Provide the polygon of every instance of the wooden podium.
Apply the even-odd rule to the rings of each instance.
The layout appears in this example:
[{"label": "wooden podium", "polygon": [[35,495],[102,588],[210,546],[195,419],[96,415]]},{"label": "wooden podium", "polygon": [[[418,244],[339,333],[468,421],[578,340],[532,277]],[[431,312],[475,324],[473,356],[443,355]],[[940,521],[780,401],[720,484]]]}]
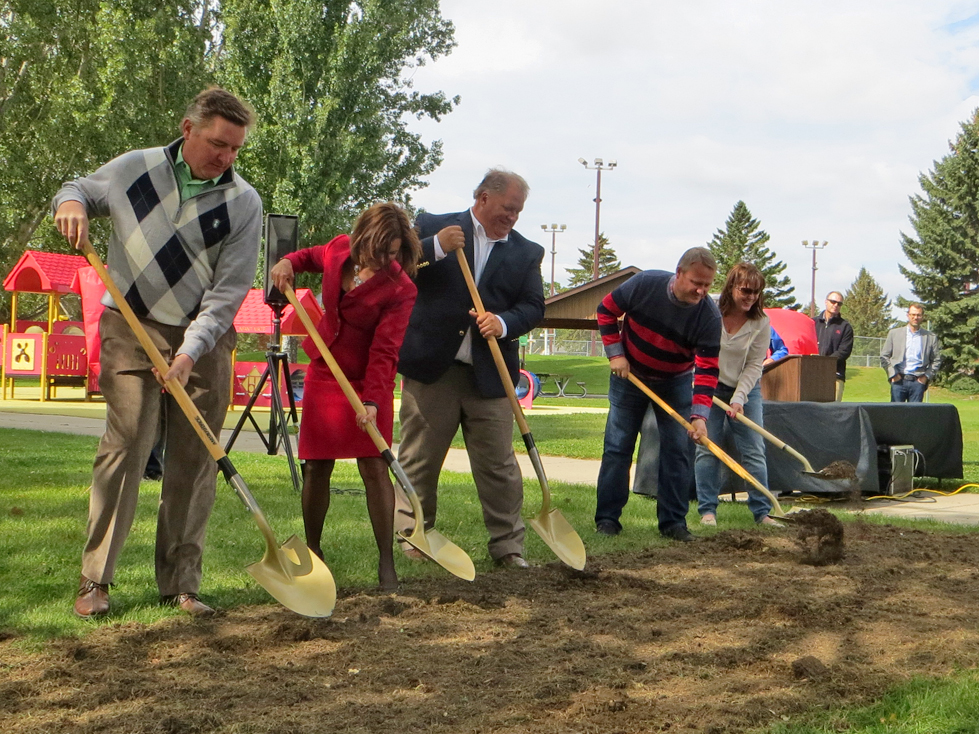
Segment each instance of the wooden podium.
[{"label": "wooden podium", "polygon": [[790,355],[765,367],[761,381],[763,400],[787,402],[809,401],[818,402],[834,402],[836,392],[836,358],[829,356],[805,355]]}]

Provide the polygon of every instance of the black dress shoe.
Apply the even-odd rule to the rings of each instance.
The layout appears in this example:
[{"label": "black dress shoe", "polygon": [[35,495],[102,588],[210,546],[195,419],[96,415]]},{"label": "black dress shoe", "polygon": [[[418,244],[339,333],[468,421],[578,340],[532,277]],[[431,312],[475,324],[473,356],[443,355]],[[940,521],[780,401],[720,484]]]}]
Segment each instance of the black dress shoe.
[{"label": "black dress shoe", "polygon": [[528,569],[532,566],[519,554],[513,552],[495,560],[495,564],[502,567],[516,569]]},{"label": "black dress shoe", "polygon": [[621,529],[620,527],[615,521],[604,519],[597,522],[596,527],[596,533],[608,536],[615,536],[621,533]]},{"label": "black dress shoe", "polygon": [[672,540],[683,542],[692,542],[697,540],[697,536],[693,535],[685,526],[677,526],[661,532],[663,536]]}]

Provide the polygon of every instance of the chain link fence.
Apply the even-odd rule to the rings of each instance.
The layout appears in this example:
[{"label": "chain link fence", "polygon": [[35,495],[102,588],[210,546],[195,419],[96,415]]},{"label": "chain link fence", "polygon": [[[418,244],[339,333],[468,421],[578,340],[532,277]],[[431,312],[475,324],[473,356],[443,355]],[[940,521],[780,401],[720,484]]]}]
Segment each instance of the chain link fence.
[{"label": "chain link fence", "polygon": [[847,362],[847,367],[880,367],[880,353],[885,339],[880,337],[871,337],[855,336],[851,355]]},{"label": "chain link fence", "polygon": [[[527,347],[527,354],[540,355],[589,356],[592,344],[590,331],[561,329],[551,330],[537,329],[531,332]],[[885,338],[855,336],[852,352],[847,364],[854,367],[880,367],[880,353]],[[595,336],[598,354],[604,354],[596,331]]]}]

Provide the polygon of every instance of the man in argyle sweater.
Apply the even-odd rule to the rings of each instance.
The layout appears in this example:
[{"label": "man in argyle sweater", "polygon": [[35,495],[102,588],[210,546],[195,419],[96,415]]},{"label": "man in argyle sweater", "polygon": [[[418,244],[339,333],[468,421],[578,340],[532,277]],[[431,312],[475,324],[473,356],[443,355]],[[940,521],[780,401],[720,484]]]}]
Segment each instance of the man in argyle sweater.
[{"label": "man in argyle sweater", "polygon": [[127,152],[87,176],[65,184],[51,203],[56,227],[75,246],[88,239],[89,217],[110,217],[113,231],[108,242],[108,271],[170,366],[166,375],[156,375],[150,360],[107,292],[102,302],[100,386],[106,401],[106,426],[94,463],[87,534],[75,613],[84,619],[107,613],[116,563],[134,519],[140,482],[163,415],[166,428],[163,478],[157,524],[155,567],[161,601],[198,617],[214,611],[198,598],[205,531],[215,496],[216,472],[211,455],[171,396],[160,392],[162,382],[173,378],[183,384],[215,435],[219,435],[228,406],[232,351],[237,340],[232,321],[254,279],[262,224],[262,205],[258,193],[231,168],[253,122],[252,110],[224,89],[212,88],[200,93],[188,108],[181,125],[182,137],[168,146]]},{"label": "man in argyle sweater", "polygon": [[[615,536],[623,529],[619,519],[629,496],[629,474],[637,437],[651,400],[627,379],[631,372],[692,425],[689,438],[697,441],[707,435],[706,423],[718,377],[721,319],[719,309],[707,295],[716,273],[716,262],[706,247],[689,249],[680,259],[675,273],[648,270],[634,276],[605,297],[597,310],[598,327],[610,362],[609,411],[606,428],[603,455],[597,483],[596,532]],[[661,408],[654,404],[660,439],[660,463],[657,502],[658,529],[663,536],[682,541],[694,540],[685,523],[689,504],[689,490],[694,475],[687,431]]]}]

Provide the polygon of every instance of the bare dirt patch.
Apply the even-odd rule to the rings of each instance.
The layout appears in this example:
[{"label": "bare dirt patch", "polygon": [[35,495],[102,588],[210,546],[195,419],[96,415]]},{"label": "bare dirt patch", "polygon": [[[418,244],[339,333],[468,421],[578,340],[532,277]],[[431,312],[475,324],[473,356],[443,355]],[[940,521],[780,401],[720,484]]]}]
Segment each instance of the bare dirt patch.
[{"label": "bare dirt patch", "polygon": [[0,641],[0,732],[125,732],[129,734],[203,732],[298,734],[308,732],[528,732],[532,734],[687,731],[720,733],[746,731],[814,708],[868,702],[892,685],[915,675],[938,676],[979,664],[979,548],[974,535],[932,533],[857,522],[845,525],[845,555],[838,564],[806,565],[794,531],[722,531],[700,542],[592,559],[582,573],[554,563],[527,570],[482,574],[471,585],[449,576],[406,583],[398,594],[352,593],[341,598],[332,619],[309,621],[276,606],[238,609],[204,621],[176,618],[152,627],[125,624],[97,629],[83,639],[52,642],[41,654],[21,652],[11,640]]}]

